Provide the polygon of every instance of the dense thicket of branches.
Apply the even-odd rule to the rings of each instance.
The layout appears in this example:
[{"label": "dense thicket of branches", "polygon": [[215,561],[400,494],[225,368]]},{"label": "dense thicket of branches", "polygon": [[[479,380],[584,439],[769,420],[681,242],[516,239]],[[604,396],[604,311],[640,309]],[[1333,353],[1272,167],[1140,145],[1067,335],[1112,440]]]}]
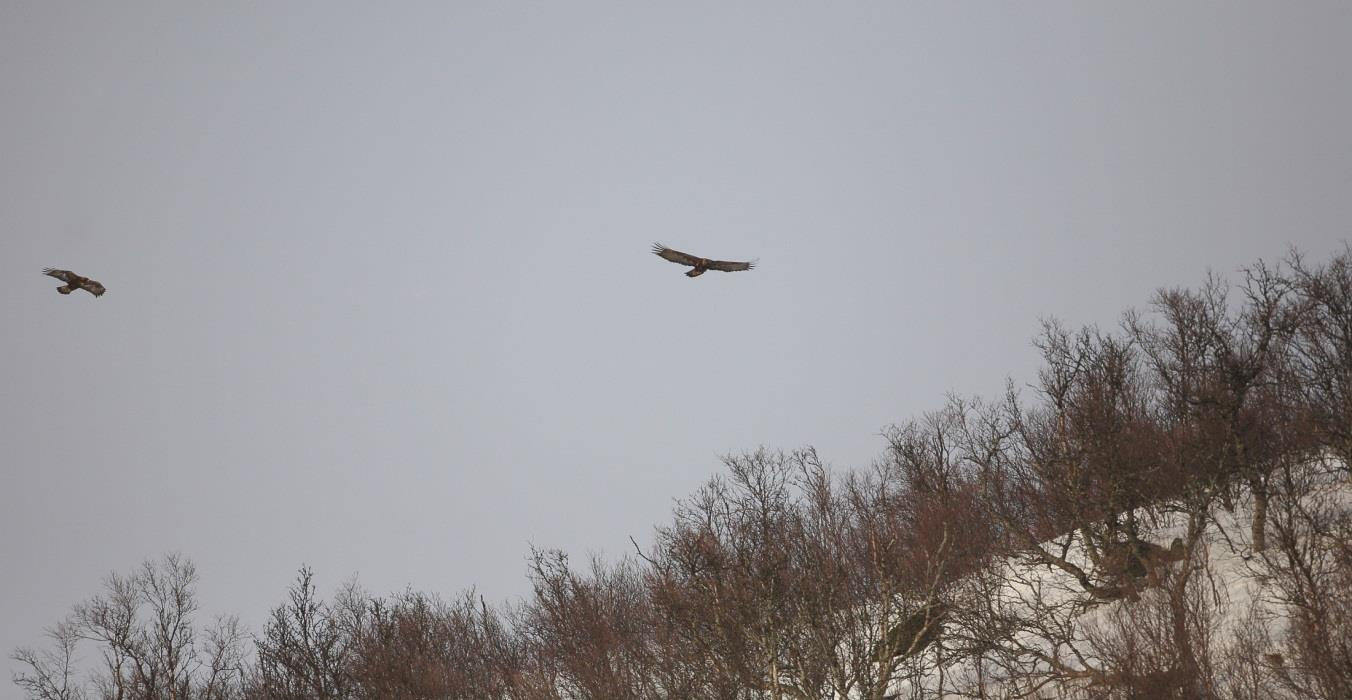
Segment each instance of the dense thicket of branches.
[{"label": "dense thicket of branches", "polygon": [[[726,472],[681,502],[646,550],[578,567],[559,551],[533,550],[528,570],[534,593],[514,606],[490,606],[471,592],[449,601],[413,591],[383,599],[348,584],[331,600],[318,599],[308,568],[252,640],[230,618],[199,626],[193,564],[175,556],[105,580],[104,590],[50,630],[52,645],[13,654],[25,670],[14,679],[30,698],[205,699],[248,698],[705,699],[885,697],[1352,698],[1352,258],[1347,250],[1327,264],[1313,265],[1293,254],[1278,267],[1255,265],[1235,287],[1212,277],[1199,288],[1160,290],[1147,311],[1129,313],[1115,332],[1045,323],[1036,341],[1045,359],[1036,383],[990,400],[953,398],[941,409],[887,430],[887,452],[868,469],[833,472],[809,449],[786,453],[761,450],[725,459]],[[76,648],[94,649],[96,668],[78,668]]]}]

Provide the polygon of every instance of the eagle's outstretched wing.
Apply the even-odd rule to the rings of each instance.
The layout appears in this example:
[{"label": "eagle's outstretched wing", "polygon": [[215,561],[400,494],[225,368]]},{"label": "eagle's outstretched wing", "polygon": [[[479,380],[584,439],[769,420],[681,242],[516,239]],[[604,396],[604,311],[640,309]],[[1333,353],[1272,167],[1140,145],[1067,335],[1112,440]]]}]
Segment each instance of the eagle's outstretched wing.
[{"label": "eagle's outstretched wing", "polygon": [[685,253],[668,248],[659,243],[655,243],[653,247],[653,252],[660,257],[669,261],[680,264],[690,266],[695,266],[701,263],[702,259]]},{"label": "eagle's outstretched wing", "polygon": [[71,271],[49,268],[45,268],[42,273],[67,283],[73,283],[77,284],[82,278]]},{"label": "eagle's outstretched wing", "polygon": [[754,261],[748,262],[740,262],[711,260],[708,264],[709,269],[728,272],[749,270],[754,268],[756,263]]}]

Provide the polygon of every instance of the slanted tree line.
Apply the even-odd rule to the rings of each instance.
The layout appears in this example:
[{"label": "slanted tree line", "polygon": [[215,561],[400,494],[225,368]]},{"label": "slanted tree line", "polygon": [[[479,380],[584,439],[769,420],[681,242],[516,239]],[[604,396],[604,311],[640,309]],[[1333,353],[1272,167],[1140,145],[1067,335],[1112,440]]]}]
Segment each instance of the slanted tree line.
[{"label": "slanted tree line", "polygon": [[49,630],[47,645],[14,652],[22,670],[13,679],[31,699],[233,700],[398,698],[740,700],[761,699],[987,697],[1333,699],[1352,695],[1352,252],[1315,265],[1293,252],[1279,265],[1252,265],[1234,285],[1212,276],[1197,288],[1164,289],[1112,330],[1045,323],[1035,342],[1044,359],[1036,381],[987,399],[952,398],[940,409],[888,429],[886,452],[867,469],[831,470],[812,449],[752,452],[725,458],[725,470],[679,504],[648,545],[615,560],[573,561],[562,552],[538,548],[529,554],[530,596],[513,603],[492,606],[472,591],[451,599],[412,591],[382,598],[349,583],[330,599],[317,597],[311,571],[305,568],[262,629],[248,635],[233,618],[199,619],[193,563],[174,555],[105,580],[103,590]]}]

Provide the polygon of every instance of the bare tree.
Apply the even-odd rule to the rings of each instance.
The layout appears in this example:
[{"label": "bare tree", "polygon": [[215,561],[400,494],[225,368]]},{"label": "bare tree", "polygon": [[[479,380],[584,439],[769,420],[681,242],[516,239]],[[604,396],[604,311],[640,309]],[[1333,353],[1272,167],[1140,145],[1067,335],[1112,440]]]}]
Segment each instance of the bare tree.
[{"label": "bare tree", "polygon": [[623,561],[611,567],[595,559],[588,576],[574,572],[563,552],[534,550],[530,566],[534,592],[533,600],[521,612],[521,630],[542,661],[543,677],[536,679],[533,695],[580,699],[678,697],[661,686],[652,661],[649,634],[652,620],[642,581],[631,562]]},{"label": "bare tree", "polygon": [[514,680],[517,646],[498,614],[470,590],[451,604],[431,595],[409,591],[389,599],[364,599],[367,612],[363,615],[350,652],[349,668],[355,697],[374,699],[400,697],[491,700],[508,697]]},{"label": "bare tree", "polygon": [[236,616],[222,616],[217,618],[212,627],[208,628],[201,642],[201,654],[204,659],[197,696],[203,700],[229,700],[240,697],[250,668],[244,654],[246,635]]},{"label": "bare tree", "polygon": [[243,637],[234,618],[222,617],[206,630],[197,629],[196,567],[182,555],[169,554],[157,562],[147,561],[131,575],[111,574],[104,582],[104,593],[76,606],[70,618],[49,633],[58,646],[55,652],[42,653],[21,649],[15,656],[33,670],[15,679],[34,698],[81,698],[92,693],[87,687],[74,683],[73,654],[78,642],[92,642],[101,654],[102,666],[94,671],[90,680],[93,694],[111,700],[223,700],[240,697],[243,685]]},{"label": "bare tree", "polygon": [[1262,553],[1260,573],[1272,581],[1275,601],[1287,616],[1287,630],[1283,649],[1285,686],[1303,697],[1318,698],[1352,697],[1352,507],[1345,498],[1346,481],[1336,476],[1338,468],[1319,460],[1283,468],[1277,481],[1278,503],[1272,512],[1272,526],[1276,547]]},{"label": "bare tree", "polygon": [[1200,482],[1229,500],[1232,478],[1246,485],[1254,503],[1251,527],[1253,548],[1261,552],[1265,546],[1265,525],[1268,502],[1267,473],[1275,466],[1269,450],[1272,426],[1257,400],[1259,388],[1273,380],[1284,338],[1289,332],[1289,315],[1284,312],[1290,283],[1275,270],[1261,264],[1247,270],[1240,289],[1245,301],[1237,312],[1230,310],[1227,287],[1220,278],[1212,277],[1199,291],[1175,289],[1158,291],[1153,306],[1162,323],[1157,325],[1138,314],[1129,314],[1125,324],[1143,349],[1162,396],[1160,416],[1168,430],[1181,438],[1178,442],[1187,448],[1182,460],[1206,476]]},{"label": "bare tree", "polygon": [[1294,251],[1288,256],[1295,292],[1289,308],[1290,325],[1293,331],[1288,353],[1289,385],[1301,394],[1304,411],[1320,441],[1337,455],[1345,469],[1352,473],[1352,248],[1346,248],[1326,266],[1312,266]]},{"label": "bare tree", "polygon": [[289,592],[289,601],[273,610],[262,637],[255,640],[258,651],[258,667],[252,690],[253,696],[273,700],[334,700],[351,697],[352,685],[349,665],[349,651],[360,619],[345,618],[343,613],[353,611],[359,616],[363,611],[359,593],[354,595],[359,601],[356,606],[336,607],[316,598],[312,569],[303,566]]},{"label": "bare tree", "polygon": [[86,696],[76,679],[74,653],[81,636],[77,627],[72,621],[63,621],[45,633],[53,642],[55,649],[41,650],[25,647],[18,648],[11,657],[26,667],[26,671],[18,672],[12,680],[25,691],[27,697],[36,700],[81,700]]}]

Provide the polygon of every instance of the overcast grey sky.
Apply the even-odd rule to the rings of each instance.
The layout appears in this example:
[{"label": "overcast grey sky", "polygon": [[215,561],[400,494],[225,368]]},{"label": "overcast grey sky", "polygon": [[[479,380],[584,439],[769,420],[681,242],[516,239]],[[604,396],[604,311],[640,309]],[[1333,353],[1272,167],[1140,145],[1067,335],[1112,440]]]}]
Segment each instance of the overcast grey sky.
[{"label": "overcast grey sky", "polygon": [[[1352,218],[1352,3],[338,3],[80,3],[0,1],[0,455],[0,652],[32,642],[111,572],[178,549],[199,563],[206,612],[238,612],[255,629],[304,562],[315,567],[323,591],[354,573],[376,593],[411,586],[449,594],[474,584],[492,601],[524,593],[527,544],[619,555],[715,471],[724,452],[813,444],[837,467],[866,464],[882,450],[881,427],[941,405],[945,392],[991,394],[1032,377],[1038,317],[1108,325],[1160,285],[1185,284],[1299,247],[1320,258],[1341,247]],[[761,260],[756,271],[691,278],[648,252],[653,241],[706,256]],[[42,267],[68,268],[104,282],[106,296],[56,295]]]}]

